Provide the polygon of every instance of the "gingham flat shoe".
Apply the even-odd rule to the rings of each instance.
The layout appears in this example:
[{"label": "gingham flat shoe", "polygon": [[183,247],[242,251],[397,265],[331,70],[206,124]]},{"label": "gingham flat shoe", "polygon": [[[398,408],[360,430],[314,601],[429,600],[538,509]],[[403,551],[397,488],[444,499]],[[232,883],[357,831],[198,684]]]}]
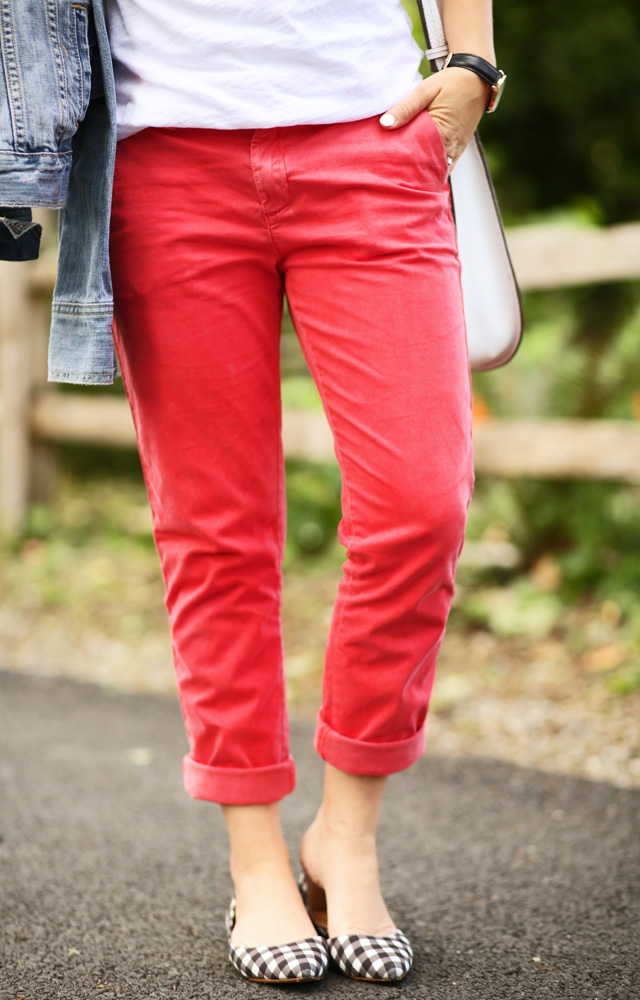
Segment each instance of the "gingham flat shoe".
[{"label": "gingham flat shoe", "polygon": [[403,979],[412,967],[413,955],[410,943],[402,931],[398,930],[393,935],[382,937],[344,934],[331,938],[327,941],[331,958],[343,974],[354,979],[384,981],[397,981]]},{"label": "gingham flat shoe", "polygon": [[320,935],[284,945],[247,947],[242,945],[233,945],[230,940],[235,921],[236,900],[232,898],[226,918],[226,924],[229,946],[229,959],[236,970],[244,977],[255,982],[270,983],[296,982],[322,979],[327,972],[329,961],[327,944]]},{"label": "gingham flat shoe", "polygon": [[413,962],[413,953],[409,940],[403,932],[398,930],[391,935],[382,937],[353,934],[344,934],[329,938],[326,923],[326,898],[322,889],[315,885],[303,871],[298,880],[299,888],[309,914],[319,934],[327,939],[330,956],[341,973],[352,978],[370,981],[397,981],[403,979],[411,969]]}]

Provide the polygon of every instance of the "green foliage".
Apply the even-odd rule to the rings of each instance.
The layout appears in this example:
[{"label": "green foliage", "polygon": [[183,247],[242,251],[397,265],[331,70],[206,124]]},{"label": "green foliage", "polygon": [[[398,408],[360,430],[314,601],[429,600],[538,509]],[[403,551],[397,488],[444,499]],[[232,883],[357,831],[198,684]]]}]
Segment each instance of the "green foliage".
[{"label": "green foliage", "polygon": [[640,663],[632,666],[623,668],[612,675],[608,680],[609,689],[615,694],[626,696],[640,690]]},{"label": "green foliage", "polygon": [[286,560],[290,561],[300,556],[315,555],[326,550],[335,542],[337,526],[341,515],[341,505],[340,501],[341,481],[339,468],[336,463],[320,465],[305,462],[289,460],[286,464],[287,498],[287,531]]},{"label": "green foliage", "polygon": [[640,389],[640,284],[623,283],[527,294],[524,299],[527,324],[523,342],[515,360],[501,371],[473,374],[474,389],[488,404],[491,411],[499,415],[632,419],[636,414]]},{"label": "green foliage", "polygon": [[640,190],[637,178],[637,165],[640,160],[640,134],[637,97],[640,87],[640,62],[638,55],[640,8],[623,0],[538,0],[537,4],[500,0],[495,11],[496,52],[509,78],[503,104],[485,128],[495,164],[495,175],[504,208],[517,215],[547,210],[559,205],[592,206],[595,220],[610,223],[640,216]]},{"label": "green foliage", "polygon": [[[640,385],[640,287],[629,284],[591,287],[526,296],[525,303],[530,322],[517,360],[501,372],[473,376],[476,394],[484,398],[490,411],[498,415],[631,419],[637,414]],[[559,594],[567,605],[588,599],[614,599],[625,609],[640,586],[640,490],[613,483],[523,480],[510,483],[493,483],[480,481],[471,509],[473,529],[478,536],[491,523],[500,525],[521,554],[520,572],[529,570],[545,553],[555,559],[560,575]]]},{"label": "green foliage", "polygon": [[[499,111],[483,121],[481,128],[503,212],[508,222],[542,212],[571,208],[595,222],[609,223],[640,217],[640,187],[637,174],[640,161],[640,122],[637,97],[640,92],[640,63],[637,40],[640,35],[640,7],[625,0],[540,0],[535,3],[523,3],[519,0],[498,0],[493,11],[497,62],[509,77]],[[406,0],[416,28],[419,21],[414,0]]]},{"label": "green foliage", "polygon": [[[640,615],[637,611],[637,594],[640,588],[640,488],[624,487],[612,483],[522,480],[506,483],[479,477],[470,511],[468,537],[471,543],[497,532],[514,546],[519,554],[518,564],[510,570],[489,568],[476,576],[476,582],[508,584],[532,570],[543,556],[552,556],[558,578],[553,588],[555,595],[566,605],[586,600],[598,602],[612,599],[627,617],[637,617],[640,637]],[[542,620],[546,612],[552,613],[551,605],[536,597],[524,578],[516,599],[519,608],[530,593]],[[469,613],[483,615],[485,597],[469,597]],[[504,599],[511,609],[516,595]]]},{"label": "green foliage", "polygon": [[[91,444],[64,443],[58,450],[63,470],[79,482],[103,474],[122,477],[123,481],[142,483],[143,479],[139,456],[137,450],[130,448],[96,446]],[[115,393],[117,387],[122,387],[120,382],[109,388]],[[93,396],[94,391],[92,387],[88,392]],[[65,386],[61,385],[61,390],[65,390]],[[76,394],[79,390],[75,386]]]},{"label": "green foliage", "polygon": [[509,587],[495,588],[482,588],[466,595],[463,604],[464,617],[471,622],[484,625],[497,636],[504,638],[519,636],[526,636],[533,639],[545,637],[560,620],[564,610],[563,603],[557,594],[542,591],[526,578],[522,578]]},{"label": "green foliage", "polygon": [[281,396],[283,408],[315,410],[322,410],[322,403],[318,391],[312,379],[307,375],[290,376],[282,380]]}]

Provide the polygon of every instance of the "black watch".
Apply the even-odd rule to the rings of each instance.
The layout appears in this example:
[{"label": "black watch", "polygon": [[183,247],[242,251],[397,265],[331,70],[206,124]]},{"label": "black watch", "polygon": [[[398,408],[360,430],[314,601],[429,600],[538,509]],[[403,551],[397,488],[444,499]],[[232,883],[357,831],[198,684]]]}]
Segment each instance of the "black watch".
[{"label": "black watch", "polygon": [[506,79],[506,75],[495,67],[489,62],[481,57],[467,53],[450,53],[443,68],[451,67],[467,69],[477,74],[491,86],[491,95],[486,109],[487,113],[495,111],[498,105]]}]

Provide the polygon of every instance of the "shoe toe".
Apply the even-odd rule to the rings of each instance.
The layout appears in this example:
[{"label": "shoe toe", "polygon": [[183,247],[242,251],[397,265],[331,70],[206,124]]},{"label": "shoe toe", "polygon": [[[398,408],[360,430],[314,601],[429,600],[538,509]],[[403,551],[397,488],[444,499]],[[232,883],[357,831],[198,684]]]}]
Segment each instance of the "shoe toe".
[{"label": "shoe toe", "polygon": [[329,956],[326,944],[320,937],[314,937],[288,946],[292,956],[289,960],[291,967],[298,970],[297,978],[304,979],[320,979],[326,974],[329,963]]},{"label": "shoe toe", "polygon": [[357,979],[392,981],[404,978],[412,966],[413,954],[409,941],[401,930],[390,936],[381,937],[358,935],[340,935],[329,940],[330,956],[343,974]]},{"label": "shoe toe", "polygon": [[299,981],[322,978],[327,971],[329,958],[326,947],[321,939],[313,938],[279,946],[261,946],[248,948],[244,946],[229,944],[229,957],[236,970],[246,978],[262,981],[282,982],[287,981]]}]

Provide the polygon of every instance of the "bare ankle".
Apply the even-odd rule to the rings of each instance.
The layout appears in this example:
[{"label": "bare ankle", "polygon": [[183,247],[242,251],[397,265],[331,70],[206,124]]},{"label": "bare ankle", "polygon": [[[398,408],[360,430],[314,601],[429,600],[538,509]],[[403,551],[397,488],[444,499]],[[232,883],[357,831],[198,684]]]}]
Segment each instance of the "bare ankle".
[{"label": "bare ankle", "polygon": [[271,852],[261,857],[248,857],[244,855],[230,854],[230,871],[232,879],[236,885],[243,880],[255,881],[261,879],[280,878],[291,871],[290,857],[286,848],[281,852]]},{"label": "bare ankle", "polygon": [[235,882],[245,877],[254,877],[280,874],[290,869],[290,859],[280,826],[278,804],[259,806],[222,806],[230,841],[230,861],[231,875]]},{"label": "bare ankle", "polygon": [[327,764],[325,768],[324,797],[318,815],[326,833],[332,837],[356,843],[371,843],[375,836],[386,780],[385,776],[370,776],[349,774]]}]

